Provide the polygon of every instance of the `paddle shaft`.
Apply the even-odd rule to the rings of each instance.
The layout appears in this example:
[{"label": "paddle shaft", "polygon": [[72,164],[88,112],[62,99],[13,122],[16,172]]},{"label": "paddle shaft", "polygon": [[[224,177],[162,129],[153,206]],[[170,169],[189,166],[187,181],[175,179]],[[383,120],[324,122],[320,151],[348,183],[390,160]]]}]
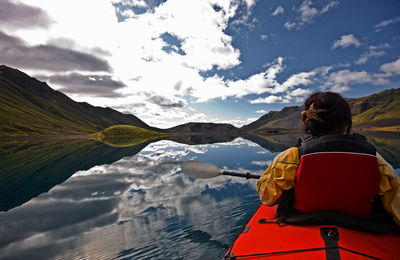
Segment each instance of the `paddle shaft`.
[{"label": "paddle shaft", "polygon": [[247,179],[253,178],[254,179],[259,179],[260,177],[261,176],[251,174],[249,173],[240,173],[227,171],[223,171],[222,174],[223,175],[227,175],[241,177],[245,177]]}]

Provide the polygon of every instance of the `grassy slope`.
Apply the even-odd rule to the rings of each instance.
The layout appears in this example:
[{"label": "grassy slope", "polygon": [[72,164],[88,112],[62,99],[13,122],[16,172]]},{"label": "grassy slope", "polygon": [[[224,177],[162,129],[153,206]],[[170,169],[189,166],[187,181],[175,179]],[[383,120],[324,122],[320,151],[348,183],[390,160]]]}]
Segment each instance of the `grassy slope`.
[{"label": "grassy slope", "polygon": [[149,130],[134,126],[126,125],[114,125],[99,132],[93,135],[95,140],[97,140],[114,147],[126,147],[139,144],[147,141],[164,137],[172,135],[173,134]]},{"label": "grassy slope", "polygon": [[81,133],[87,132],[93,130],[91,126],[83,126],[73,121],[66,123],[66,118],[71,117],[68,112],[64,117],[64,120],[58,116],[54,116],[52,112],[49,111],[51,107],[54,112],[60,110],[59,105],[51,100],[45,101],[46,97],[44,93],[40,95],[36,95],[35,99],[29,99],[24,95],[20,89],[11,82],[4,78],[0,78],[0,101],[1,105],[0,110],[0,116],[2,123],[0,126],[0,134],[13,136],[22,135],[36,134],[40,133],[45,134],[54,134],[58,132]]},{"label": "grassy slope", "polygon": [[390,90],[386,90],[376,94],[371,95],[366,97],[354,99],[349,101],[349,103],[352,109],[353,119],[353,124],[362,124],[369,123],[373,121],[380,121],[387,120],[400,119],[400,89],[394,89]]},{"label": "grassy slope", "polygon": [[127,115],[108,108],[95,107],[85,103],[76,102],[60,92],[53,90],[45,83],[39,81],[17,70],[12,69],[5,66],[0,66],[0,136],[19,136],[41,134],[84,134],[93,133],[115,124],[128,124],[150,129],[157,129],[150,127],[138,118],[132,115]]}]

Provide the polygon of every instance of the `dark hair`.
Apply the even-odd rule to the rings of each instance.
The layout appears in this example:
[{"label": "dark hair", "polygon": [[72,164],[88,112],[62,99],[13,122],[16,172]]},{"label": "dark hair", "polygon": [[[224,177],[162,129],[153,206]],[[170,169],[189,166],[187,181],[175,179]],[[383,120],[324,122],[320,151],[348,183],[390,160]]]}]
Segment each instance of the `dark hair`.
[{"label": "dark hair", "polygon": [[[304,132],[317,136],[336,133],[345,133],[349,134],[352,126],[351,110],[347,102],[339,94],[331,92],[317,92],[308,97],[305,101],[303,107],[304,110],[302,114],[303,127]],[[310,116],[311,113],[317,116]]]}]

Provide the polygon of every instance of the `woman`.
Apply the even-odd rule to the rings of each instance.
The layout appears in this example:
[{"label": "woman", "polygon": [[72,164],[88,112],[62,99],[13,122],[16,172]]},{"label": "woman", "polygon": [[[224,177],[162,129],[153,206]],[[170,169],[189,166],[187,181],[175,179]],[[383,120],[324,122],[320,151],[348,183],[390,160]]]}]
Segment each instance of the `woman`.
[{"label": "woman", "polygon": [[350,134],[352,124],[350,107],[340,95],[330,92],[320,92],[312,95],[305,101],[302,116],[304,132],[310,134],[299,146],[290,148],[276,156],[271,164],[258,181],[257,188],[261,200],[263,204],[272,206],[282,200],[281,196],[285,191],[294,190],[294,207],[301,212],[328,211],[335,211],[361,218],[371,218],[372,200],[378,201],[391,216],[398,226],[400,226],[400,179],[389,164],[376,152],[374,147],[366,141],[365,137],[355,134]]}]

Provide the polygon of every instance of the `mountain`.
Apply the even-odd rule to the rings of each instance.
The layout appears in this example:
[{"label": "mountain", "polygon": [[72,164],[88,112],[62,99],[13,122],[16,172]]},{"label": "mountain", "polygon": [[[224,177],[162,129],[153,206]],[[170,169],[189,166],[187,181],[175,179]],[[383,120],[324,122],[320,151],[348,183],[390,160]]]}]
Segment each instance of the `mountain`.
[{"label": "mountain", "polygon": [[[389,129],[389,127],[396,127],[400,126],[400,89],[390,89],[365,97],[346,99],[350,106],[352,114],[353,124],[353,128],[359,130],[363,129],[382,130]],[[265,129],[301,129],[300,113],[303,107],[299,106],[294,106],[292,107],[286,107],[279,111],[271,111],[254,122],[244,126],[240,130],[253,131],[259,131]]]},{"label": "mountain", "polygon": [[0,137],[5,137],[39,135],[68,135],[72,134],[83,135],[95,133],[112,126],[117,125],[128,125],[135,126],[149,130],[181,134],[206,134],[211,135],[231,132],[237,130],[234,126],[227,124],[201,123],[189,123],[166,129],[160,129],[155,127],[151,127],[134,115],[124,114],[110,108],[95,107],[87,103],[76,102],[64,94],[49,87],[45,82],[41,82],[34,78],[18,70],[2,65],[0,69]]},{"label": "mountain", "polygon": [[400,89],[393,89],[389,90],[386,90],[379,93],[373,94],[366,97],[348,100],[352,112],[353,118],[353,123],[356,128],[370,128],[379,127],[400,126]]},{"label": "mountain", "polygon": [[240,136],[239,135],[239,129],[234,126],[230,124],[203,123],[193,123],[193,122],[176,126],[172,128],[165,129],[166,132],[174,133],[174,135],[164,138],[175,142],[193,145],[194,144],[207,144],[221,142],[229,142]]},{"label": "mountain", "polygon": [[82,103],[74,101],[64,94],[51,88],[45,83],[37,80],[18,70],[2,65],[0,69],[0,136],[18,136],[35,135],[39,134],[43,135],[66,134],[87,134],[99,131],[113,125],[120,124],[132,125],[151,130],[158,130],[157,128],[151,127],[134,115],[124,114],[110,108],[95,107],[87,103]]},{"label": "mountain", "polygon": [[167,132],[182,134],[204,134],[211,135],[209,134],[230,133],[234,134],[238,133],[238,129],[232,125],[231,124],[227,124],[205,123],[195,123],[191,122],[184,124],[180,125],[164,130]]},{"label": "mountain", "polygon": [[291,107],[285,107],[280,111],[271,111],[257,120],[249,124],[242,127],[241,130],[258,130],[267,128],[280,129],[299,129],[300,125],[300,118],[301,106],[293,106]]}]

